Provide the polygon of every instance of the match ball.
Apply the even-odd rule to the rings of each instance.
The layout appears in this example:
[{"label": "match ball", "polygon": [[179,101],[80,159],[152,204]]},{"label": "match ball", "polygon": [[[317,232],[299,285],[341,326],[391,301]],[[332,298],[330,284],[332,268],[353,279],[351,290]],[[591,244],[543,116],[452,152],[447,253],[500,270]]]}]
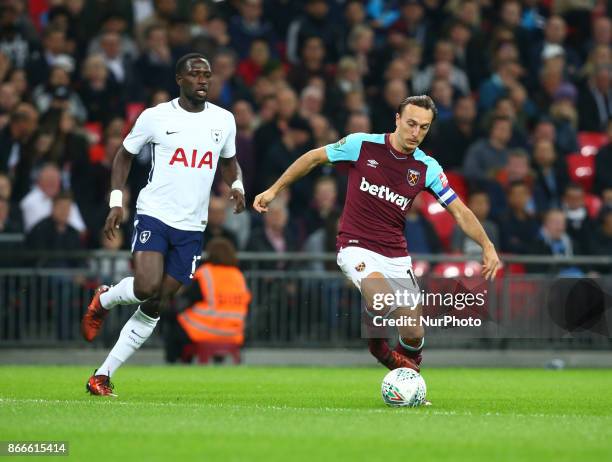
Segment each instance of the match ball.
[{"label": "match ball", "polygon": [[422,376],[417,372],[409,368],[399,368],[389,372],[383,379],[381,390],[383,401],[390,406],[396,406],[415,407],[425,403],[426,393],[426,384]]}]

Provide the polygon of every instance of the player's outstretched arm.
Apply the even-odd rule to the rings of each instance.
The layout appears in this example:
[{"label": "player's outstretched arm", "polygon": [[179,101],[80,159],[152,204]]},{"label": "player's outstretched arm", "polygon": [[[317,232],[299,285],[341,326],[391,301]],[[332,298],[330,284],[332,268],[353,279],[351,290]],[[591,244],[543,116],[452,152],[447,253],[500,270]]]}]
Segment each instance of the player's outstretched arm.
[{"label": "player's outstretched arm", "polygon": [[500,266],[500,261],[494,246],[490,240],[481,224],[471,210],[458,198],[448,205],[447,209],[454,217],[458,225],[467,235],[481,246],[483,250],[483,274],[486,279],[493,280]]},{"label": "player's outstretched arm", "polygon": [[[120,191],[124,188],[132,163],[133,155],[122,146],[121,146],[114,158],[111,173],[111,189]],[[118,229],[122,221],[123,215],[122,206],[113,206],[110,210],[104,226],[104,232],[108,240],[109,239],[114,239],[115,235],[115,229]]]},{"label": "player's outstretched arm", "polygon": [[309,151],[293,162],[272,186],[265,191],[256,196],[253,205],[254,209],[259,212],[267,212],[268,206],[281,191],[299,179],[307,174],[313,169],[319,165],[329,162],[328,156],[324,147],[320,147]]},{"label": "player's outstretched arm", "polygon": [[224,182],[230,186],[231,190],[231,194],[230,199],[235,201],[234,208],[234,213],[240,213],[246,209],[244,193],[245,193],[242,181],[242,172],[235,156],[228,158],[220,157],[220,164],[221,174]]}]

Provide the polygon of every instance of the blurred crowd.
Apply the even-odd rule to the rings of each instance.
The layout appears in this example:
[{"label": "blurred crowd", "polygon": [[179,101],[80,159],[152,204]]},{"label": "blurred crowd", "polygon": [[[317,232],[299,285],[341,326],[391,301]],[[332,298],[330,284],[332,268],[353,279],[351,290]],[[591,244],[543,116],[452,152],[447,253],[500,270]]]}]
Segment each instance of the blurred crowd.
[{"label": "blurred crowd", "polygon": [[[214,75],[209,100],[233,112],[236,117],[238,158],[243,170],[248,202],[282,173],[287,166],[308,149],[330,143],[351,132],[393,132],[397,105],[408,95],[428,93],[438,105],[439,115],[423,147],[449,174],[451,183],[480,219],[496,245],[503,253],[565,255],[612,255],[612,40],[611,3],[600,0],[226,0],[0,0],[0,233],[25,233],[29,249],[129,248],[136,195],[146,182],[150,167],[150,151],[146,148],[135,158],[124,197],[124,226],[116,241],[106,240],[100,232],[107,214],[112,158],[141,110],[178,96],[173,70],[177,58],[190,51],[209,55]],[[347,178],[343,172],[325,166],[296,184],[262,217],[249,213],[233,215],[227,187],[216,181],[205,238],[224,235],[244,251],[332,251]],[[436,205],[422,195],[406,217],[410,253],[478,253],[478,247],[450,223],[438,224]]]}]

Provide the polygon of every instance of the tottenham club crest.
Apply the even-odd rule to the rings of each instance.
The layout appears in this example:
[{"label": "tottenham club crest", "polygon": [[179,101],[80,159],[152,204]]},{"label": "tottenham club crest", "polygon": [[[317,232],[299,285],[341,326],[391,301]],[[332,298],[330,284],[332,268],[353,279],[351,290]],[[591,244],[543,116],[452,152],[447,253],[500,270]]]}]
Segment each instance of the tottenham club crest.
[{"label": "tottenham club crest", "polygon": [[221,142],[222,136],[222,130],[218,129],[213,129],[211,130],[211,134],[213,141],[217,144],[219,144]]},{"label": "tottenham club crest", "polygon": [[146,243],[149,239],[151,235],[151,231],[145,230],[140,233],[139,239],[142,244]]},{"label": "tottenham club crest", "polygon": [[408,169],[407,175],[407,179],[410,186],[414,186],[419,182],[420,176],[420,172],[412,169]]}]

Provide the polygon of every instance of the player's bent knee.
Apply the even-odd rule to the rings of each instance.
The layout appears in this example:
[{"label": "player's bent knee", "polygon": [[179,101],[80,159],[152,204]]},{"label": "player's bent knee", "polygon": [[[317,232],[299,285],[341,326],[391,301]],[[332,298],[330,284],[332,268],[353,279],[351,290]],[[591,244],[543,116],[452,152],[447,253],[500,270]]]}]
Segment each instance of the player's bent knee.
[{"label": "player's bent knee", "polygon": [[134,284],[134,295],[141,300],[147,300],[159,297],[161,290],[161,281],[141,280],[143,279],[136,278]]}]

